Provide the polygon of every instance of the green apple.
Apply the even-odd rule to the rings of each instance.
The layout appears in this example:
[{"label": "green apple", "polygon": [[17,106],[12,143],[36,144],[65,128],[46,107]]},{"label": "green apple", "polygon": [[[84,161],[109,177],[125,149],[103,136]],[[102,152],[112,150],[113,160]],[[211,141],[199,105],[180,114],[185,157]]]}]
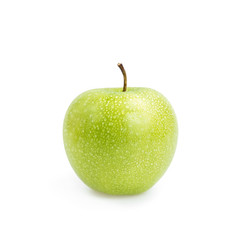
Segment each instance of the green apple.
[{"label": "green apple", "polygon": [[108,88],[89,90],[79,95],[71,104],[66,112],[63,129],[64,146],[70,163],[75,172],[84,183],[93,189],[102,192],[115,195],[124,195],[137,194],[146,191],[157,182],[167,169],[173,157],[176,148],[178,131],[176,116],[172,107],[169,102],[163,95],[156,91],[149,88],[143,88],[137,87],[131,88],[127,88],[127,79],[125,71],[122,64],[118,64],[124,76],[124,88]]}]

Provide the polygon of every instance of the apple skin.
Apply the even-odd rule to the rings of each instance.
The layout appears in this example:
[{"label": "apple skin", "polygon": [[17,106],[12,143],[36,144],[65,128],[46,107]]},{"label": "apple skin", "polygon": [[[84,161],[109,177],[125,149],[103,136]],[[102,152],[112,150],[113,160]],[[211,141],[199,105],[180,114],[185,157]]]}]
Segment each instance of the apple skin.
[{"label": "apple skin", "polygon": [[174,155],[177,143],[178,128],[176,116],[172,107],[167,99],[161,94],[153,89],[145,88],[128,88],[126,92],[122,92],[122,88],[106,88],[104,89],[96,89],[87,91],[79,95],[71,104],[66,112],[63,129],[64,146],[70,163],[75,172],[84,183],[95,190],[109,194],[116,195],[126,195],[137,194],[145,191],[152,187],[160,178],[168,168]]}]

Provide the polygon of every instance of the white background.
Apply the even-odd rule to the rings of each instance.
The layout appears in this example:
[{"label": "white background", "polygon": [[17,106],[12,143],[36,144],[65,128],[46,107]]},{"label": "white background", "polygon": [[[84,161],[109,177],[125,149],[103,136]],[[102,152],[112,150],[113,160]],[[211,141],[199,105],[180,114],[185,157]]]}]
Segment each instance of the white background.
[{"label": "white background", "polygon": [[[117,239],[185,239],[240,239],[240,63],[240,2],[231,0],[205,0],[197,1],[187,0],[149,1],[120,0],[56,1],[52,0],[28,1],[0,0],[0,219],[0,239],[83,239]],[[103,87],[122,87],[122,75],[117,66],[118,61],[124,63],[128,76],[128,85],[154,88],[164,94],[171,102],[177,115],[179,124],[179,139],[176,154],[170,167],[164,176],[151,190],[138,196],[122,197],[109,196],[92,191],[79,180],[69,165],[63,145],[62,134],[63,119],[68,106],[75,97],[86,90]]]}]

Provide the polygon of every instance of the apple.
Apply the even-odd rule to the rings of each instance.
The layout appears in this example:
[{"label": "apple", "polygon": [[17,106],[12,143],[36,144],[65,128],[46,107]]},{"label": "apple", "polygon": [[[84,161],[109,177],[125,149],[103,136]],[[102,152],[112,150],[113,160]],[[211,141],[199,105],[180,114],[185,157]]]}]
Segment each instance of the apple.
[{"label": "apple", "polygon": [[124,76],[124,88],[107,88],[90,90],[81,94],[72,102],[67,111],[64,119],[63,134],[64,144],[68,159],[72,167],[81,180],[92,189],[109,194],[116,195],[124,195],[137,194],[145,191],[152,187],[160,178],[167,169],[170,164],[175,152],[177,141],[178,130],[176,116],[172,107],[167,99],[160,93],[150,88],[132,87],[127,88],[127,76],[122,64],[118,64]]}]

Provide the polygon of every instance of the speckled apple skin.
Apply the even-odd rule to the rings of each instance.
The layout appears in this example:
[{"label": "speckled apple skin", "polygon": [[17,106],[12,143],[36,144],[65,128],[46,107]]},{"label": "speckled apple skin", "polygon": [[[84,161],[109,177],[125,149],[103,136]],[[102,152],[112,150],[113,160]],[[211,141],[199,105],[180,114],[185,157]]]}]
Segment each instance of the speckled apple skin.
[{"label": "speckled apple skin", "polygon": [[163,95],[156,91],[148,88],[129,88],[124,92],[119,88],[108,89],[98,89],[90,90],[79,95],[70,105],[65,116],[63,131],[64,145],[70,163],[75,172],[84,183],[95,190],[109,194],[118,195],[124,195],[137,194],[146,191],[156,183],[164,173],[170,164],[175,152],[177,141],[178,130],[176,117],[173,109],[169,102]]}]

